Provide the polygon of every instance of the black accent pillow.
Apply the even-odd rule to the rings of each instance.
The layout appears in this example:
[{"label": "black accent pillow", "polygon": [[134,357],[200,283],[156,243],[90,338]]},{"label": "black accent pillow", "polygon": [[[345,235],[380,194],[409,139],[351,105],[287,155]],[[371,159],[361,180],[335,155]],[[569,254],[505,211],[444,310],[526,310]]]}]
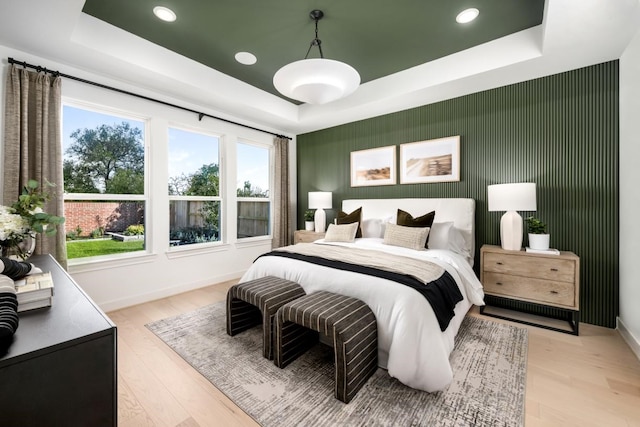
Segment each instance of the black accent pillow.
[{"label": "black accent pillow", "polygon": [[[435,216],[435,210],[419,217],[414,218],[411,214],[400,209],[397,209],[397,217],[396,224],[398,225],[412,227],[427,227],[431,228],[433,224]],[[428,244],[429,236],[427,236],[427,240],[425,244],[425,248],[428,248]]]},{"label": "black accent pillow", "polygon": [[348,214],[342,211],[339,211],[336,221],[337,225],[348,224],[358,222],[358,227],[355,238],[362,238],[361,221],[361,213],[362,207],[361,207]]},{"label": "black accent pillow", "polygon": [[5,257],[0,257],[0,273],[11,278],[12,280],[16,280],[20,279],[25,276],[31,271],[32,267],[30,263],[22,261],[18,261]]}]

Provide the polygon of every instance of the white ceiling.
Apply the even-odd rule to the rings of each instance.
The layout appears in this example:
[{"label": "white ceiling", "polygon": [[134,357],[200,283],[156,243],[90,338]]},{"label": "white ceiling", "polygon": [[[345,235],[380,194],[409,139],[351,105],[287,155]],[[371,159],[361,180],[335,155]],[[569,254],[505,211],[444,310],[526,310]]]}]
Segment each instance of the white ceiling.
[{"label": "white ceiling", "polygon": [[612,60],[618,59],[640,26],[640,0],[547,0],[543,24],[501,39],[361,85],[354,95],[326,105],[295,105],[82,13],[83,0],[0,0],[0,45],[17,50],[15,59],[31,62],[31,55],[40,60],[36,64],[81,77],[97,77],[104,83],[118,83],[122,88],[146,94],[150,91],[162,93],[165,100],[216,115],[290,134],[298,134],[414,107],[475,92]]}]

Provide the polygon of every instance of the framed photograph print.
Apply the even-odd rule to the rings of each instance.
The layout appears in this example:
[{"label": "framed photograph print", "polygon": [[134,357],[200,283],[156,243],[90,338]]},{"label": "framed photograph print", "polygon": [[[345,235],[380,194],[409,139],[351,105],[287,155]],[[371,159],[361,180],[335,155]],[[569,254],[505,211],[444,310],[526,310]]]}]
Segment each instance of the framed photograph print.
[{"label": "framed photograph print", "polygon": [[378,148],[351,152],[351,187],[363,186],[396,185],[396,146],[389,146]]},{"label": "framed photograph print", "polygon": [[402,144],[400,146],[400,184],[449,182],[460,180],[460,135],[445,138]]}]

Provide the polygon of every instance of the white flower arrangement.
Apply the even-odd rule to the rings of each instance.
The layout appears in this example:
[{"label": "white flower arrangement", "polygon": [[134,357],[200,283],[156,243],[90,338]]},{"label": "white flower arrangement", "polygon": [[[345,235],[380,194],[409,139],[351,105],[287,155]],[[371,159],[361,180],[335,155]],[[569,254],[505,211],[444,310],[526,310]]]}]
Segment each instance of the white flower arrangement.
[{"label": "white flower arrangement", "polygon": [[16,213],[12,207],[0,206],[0,241],[8,242],[18,242],[23,240],[30,230],[29,223],[27,219]]}]

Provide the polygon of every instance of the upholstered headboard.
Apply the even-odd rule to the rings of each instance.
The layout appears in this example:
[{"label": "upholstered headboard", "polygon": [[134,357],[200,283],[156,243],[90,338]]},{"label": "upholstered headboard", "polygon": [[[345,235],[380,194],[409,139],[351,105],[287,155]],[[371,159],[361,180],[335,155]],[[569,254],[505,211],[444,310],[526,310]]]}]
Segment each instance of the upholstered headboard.
[{"label": "upholstered headboard", "polygon": [[420,216],[432,211],[436,211],[434,222],[439,223],[452,221],[464,238],[471,257],[475,252],[475,200],[459,198],[407,198],[403,199],[358,199],[342,200],[342,210],[348,213],[362,206],[362,220],[374,219],[395,218],[397,213],[397,209],[401,209],[415,216]]}]

